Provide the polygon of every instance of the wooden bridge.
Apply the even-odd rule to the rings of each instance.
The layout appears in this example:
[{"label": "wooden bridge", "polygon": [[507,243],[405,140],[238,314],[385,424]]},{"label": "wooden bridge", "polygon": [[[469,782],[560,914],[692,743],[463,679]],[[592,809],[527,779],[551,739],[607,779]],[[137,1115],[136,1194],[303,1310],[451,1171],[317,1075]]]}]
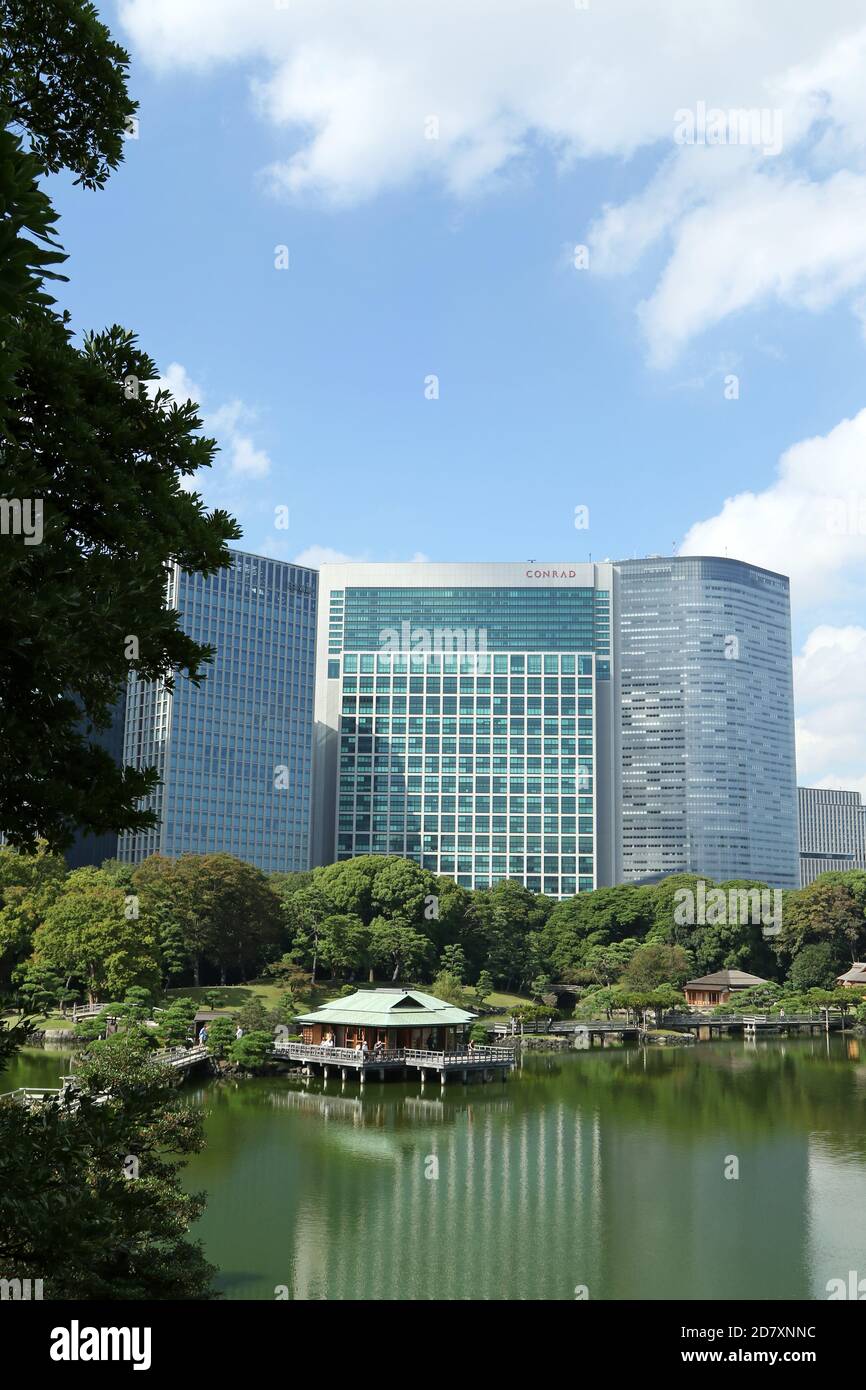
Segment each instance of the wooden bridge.
[{"label": "wooden bridge", "polygon": [[[4,1093],[0,1093],[0,1101],[11,1100],[29,1107],[36,1106],[48,1100],[67,1099],[70,1104],[74,1104],[77,1087],[75,1075],[68,1075],[60,1078],[62,1084],[58,1087],[20,1087]],[[184,1071],[199,1064],[210,1056],[209,1049],[204,1045],[200,1044],[190,1048],[178,1047],[155,1050],[147,1055],[149,1061],[169,1066],[174,1071]],[[96,1103],[100,1103],[101,1097],[97,1097]]]},{"label": "wooden bridge", "polygon": [[693,1032],[699,1037],[703,1034],[707,1038],[726,1034],[741,1033],[746,1037],[778,1033],[814,1034],[838,1030],[844,1026],[841,1015],[823,1010],[817,1013],[785,1015],[772,1014],[762,1015],[747,1015],[731,1014],[713,1015],[693,1014],[687,1015],[665,1014],[662,1026]]},{"label": "wooden bridge", "polygon": [[295,1042],[277,1042],[270,1053],[274,1059],[299,1063],[307,1075],[314,1075],[318,1071],[326,1080],[332,1072],[340,1072],[343,1080],[352,1075],[363,1085],[372,1074],[384,1082],[387,1074],[405,1077],[413,1072],[419,1074],[422,1085],[429,1076],[438,1076],[443,1086],[450,1077],[459,1076],[464,1082],[471,1079],[486,1081],[497,1076],[504,1080],[515,1064],[515,1056],[511,1048],[481,1046],[464,1050],[440,1051],[421,1049],[396,1049],[376,1055],[369,1051],[365,1057],[361,1050]]},{"label": "wooden bridge", "polygon": [[210,1052],[206,1044],[198,1044],[191,1047],[179,1047],[159,1049],[147,1055],[149,1060],[166,1065],[175,1070],[185,1070],[199,1064],[210,1056]]}]

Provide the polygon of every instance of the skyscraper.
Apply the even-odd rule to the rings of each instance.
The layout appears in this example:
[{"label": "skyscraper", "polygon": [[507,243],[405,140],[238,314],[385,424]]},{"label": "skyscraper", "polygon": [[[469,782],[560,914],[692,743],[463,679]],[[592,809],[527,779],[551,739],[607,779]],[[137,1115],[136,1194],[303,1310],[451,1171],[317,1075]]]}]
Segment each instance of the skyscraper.
[{"label": "skyscraper", "polygon": [[[87,866],[98,866],[108,859],[116,859],[118,851],[118,836],[116,832],[106,832],[100,835],[88,834],[78,830],[73,841],[65,855],[67,865],[72,870]],[[127,693],[125,688],[114,706],[110,723],[107,728],[93,735],[91,741],[106,750],[119,765],[123,763],[123,755]]]},{"label": "skyscraper", "polygon": [[173,692],[132,675],[128,689],[123,760],[132,766],[156,765],[162,781],[149,805],[158,812],[159,824],[152,831],[120,837],[119,858],[134,863],[157,851],[167,855],[226,851],[267,871],[304,869],[309,864],[316,617],[318,575],[315,571],[273,559],[233,551],[232,565],[211,578],[183,574],[176,565],[170,575],[166,602],[180,611],[182,628],[197,641],[216,646],[216,657],[199,689],[179,676]]},{"label": "skyscraper", "polygon": [[853,791],[800,787],[798,791],[799,808],[801,885],[806,886],[822,873],[833,870],[866,869],[866,808],[858,792]]},{"label": "skyscraper", "polygon": [[562,897],[616,880],[615,800],[617,777],[611,674],[611,612],[613,573],[610,565],[468,564],[328,564],[321,570],[316,709],[314,864],[366,853],[402,854],[471,888],[512,876],[535,890]]},{"label": "skyscraper", "polygon": [[738,561],[712,557],[683,557],[618,561],[615,663],[621,700],[622,780],[622,874],[625,881],[682,870],[718,879],[748,878],[765,881],[775,888],[799,885],[789,584],[787,577]]}]

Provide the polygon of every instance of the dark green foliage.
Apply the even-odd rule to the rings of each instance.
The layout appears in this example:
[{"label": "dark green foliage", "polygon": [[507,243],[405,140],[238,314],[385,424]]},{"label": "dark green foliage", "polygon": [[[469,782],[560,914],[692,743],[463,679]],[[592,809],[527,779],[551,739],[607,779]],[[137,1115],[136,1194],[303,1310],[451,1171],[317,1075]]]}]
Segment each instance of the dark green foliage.
[{"label": "dark green foliage", "polygon": [[75,182],[90,188],[101,187],[123,158],[124,135],[138,105],[129,98],[126,87],[129,58],[100,21],[94,6],[81,0],[0,0],[0,106],[7,107],[9,122],[27,133],[31,150],[46,173],[66,168],[76,175]]},{"label": "dark green foliage", "polygon": [[197,683],[211,652],[182,633],[178,614],[164,607],[165,565],[176,560],[185,571],[211,575],[229,563],[228,541],[240,537],[238,526],[224,511],[207,512],[199,494],[185,490],[183,482],[213,459],[216,443],[200,434],[202,423],[193,404],[170,405],[168,393],[150,395],[145,385],[159,374],[131,331],[115,326],[74,346],[68,321],[55,312],[45,286],[65,258],[54,236],[55,213],[37,183],[41,172],[69,168],[85,186],[99,187],[121,158],[124,126],[134,107],[126,92],[126,57],[83,0],[0,0],[0,127],[0,161],[0,416],[3,496],[10,506],[27,507],[29,536],[16,526],[0,549],[0,828],[10,844],[32,849],[41,836],[54,850],[67,847],[77,826],[90,833],[142,829],[154,820],[138,803],[155,787],[155,769],[120,769],[92,736],[108,726],[112,708],[134,667],[143,678],[170,680],[181,672]]},{"label": "dark green foliage", "polygon": [[[183,1192],[179,1178],[184,1156],[202,1147],[202,1116],[178,1103],[170,1072],[147,1062],[142,1039],[122,1033],[93,1049],[76,1076],[81,1088],[78,1106],[71,1108],[53,1102],[29,1110],[13,1102],[0,1103],[0,1265],[6,1277],[44,1279],[45,1298],[96,1300],[195,1300],[215,1297],[211,1281],[216,1271],[205,1260],[199,1245],[186,1239],[190,1226],[203,1211],[204,1197]],[[8,1032],[0,1027],[0,1064],[13,1048]],[[138,1178],[126,1178],[129,1157],[136,1159]]]}]

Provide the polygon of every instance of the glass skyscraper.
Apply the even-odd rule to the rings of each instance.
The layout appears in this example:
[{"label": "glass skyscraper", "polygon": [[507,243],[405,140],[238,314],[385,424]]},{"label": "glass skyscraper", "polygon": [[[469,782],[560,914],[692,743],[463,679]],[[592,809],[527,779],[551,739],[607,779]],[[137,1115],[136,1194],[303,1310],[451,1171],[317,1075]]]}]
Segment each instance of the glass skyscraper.
[{"label": "glass skyscraper", "polygon": [[611,567],[607,565],[463,564],[325,565],[321,572],[316,718],[314,863],[372,853],[404,855],[471,888],[514,877],[533,889],[561,898],[614,880],[613,796],[614,776],[611,680]]},{"label": "glass skyscraper", "polygon": [[795,765],[789,582],[786,577],[736,560],[687,556],[618,562],[614,660],[621,704],[621,870],[624,881],[687,870],[717,879],[750,878],[781,888],[799,886],[797,793]]},{"label": "glass skyscraper", "polygon": [[233,564],[212,578],[184,574],[175,566],[169,576],[167,603],[180,611],[182,628],[197,641],[214,645],[216,654],[199,689],[179,676],[173,692],[132,675],[128,687],[123,756],[128,766],[156,765],[162,781],[149,805],[158,812],[159,825],[150,832],[119,837],[119,858],[136,863],[155,851],[170,856],[226,851],[267,871],[301,870],[309,866],[315,653],[318,573],[278,560],[233,551]]},{"label": "glass skyscraper", "polygon": [[798,791],[799,810],[801,886],[806,886],[822,873],[829,871],[866,870],[866,808],[858,791],[800,787]]}]

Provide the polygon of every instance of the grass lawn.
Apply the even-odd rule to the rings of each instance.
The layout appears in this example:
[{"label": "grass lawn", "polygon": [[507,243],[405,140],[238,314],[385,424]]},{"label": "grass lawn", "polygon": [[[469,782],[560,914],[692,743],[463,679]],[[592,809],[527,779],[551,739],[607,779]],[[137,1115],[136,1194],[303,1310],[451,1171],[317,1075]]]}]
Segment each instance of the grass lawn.
[{"label": "grass lawn", "polygon": [[[183,986],[168,989],[158,1003],[160,1007],[166,1007],[173,997],[189,997],[195,999],[202,1008],[208,1007],[205,996],[212,996],[214,1007],[236,1012],[256,998],[268,1010],[275,1009],[284,990],[283,986],[268,979],[259,979],[236,985]],[[310,1012],[339,995],[343,982],[326,980],[317,982],[304,1001],[305,1011]],[[484,1002],[497,1010],[496,1018],[505,1018],[507,1010],[519,1004],[531,1002],[529,996],[496,991]],[[60,1014],[35,1017],[35,1027],[52,1029],[72,1028],[71,1016],[64,1019]],[[392,985],[389,980],[372,982],[355,981],[352,988],[381,988]],[[3,1015],[14,1023],[20,1016],[17,1012]],[[430,985],[420,985],[422,991],[429,992]],[[485,1022],[494,1021],[493,1016],[485,1016]]]},{"label": "grass lawn", "polygon": [[496,1008],[507,1009],[518,1005],[532,1002],[529,996],[495,991],[485,999],[485,1004]]},{"label": "grass lawn", "polygon": [[[162,1002],[164,1006],[173,997],[191,997],[201,1002],[201,1007],[207,1007],[205,996],[212,996],[216,1008],[236,1011],[257,998],[265,1008],[270,1010],[276,1007],[280,997],[285,991],[283,986],[270,980],[253,980],[243,984],[227,986],[210,985],[201,987],[187,986],[169,989]],[[305,1012],[310,1012],[332,999],[338,997],[345,982],[326,980],[318,982],[303,998]],[[382,987],[386,982],[375,982],[371,984],[355,981],[351,989]]]},{"label": "grass lawn", "polygon": [[[71,1011],[65,1018],[59,1013],[47,1015],[27,1015],[32,1021],[35,1027],[41,1029],[45,1028],[52,1029],[72,1029]],[[23,1015],[16,1011],[9,1011],[2,1014],[3,1019],[11,1025],[18,1023]]]}]

